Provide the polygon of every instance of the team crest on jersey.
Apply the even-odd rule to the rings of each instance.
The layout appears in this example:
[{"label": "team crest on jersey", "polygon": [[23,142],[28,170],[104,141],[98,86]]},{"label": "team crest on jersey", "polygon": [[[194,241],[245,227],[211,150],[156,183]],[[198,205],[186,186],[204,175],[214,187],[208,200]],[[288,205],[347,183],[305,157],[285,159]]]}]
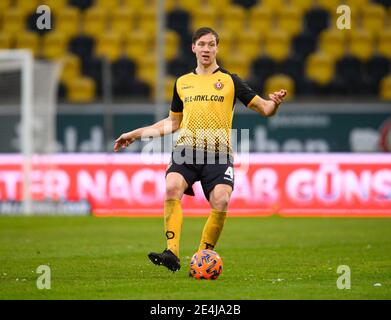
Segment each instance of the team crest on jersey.
[{"label": "team crest on jersey", "polygon": [[215,89],[220,90],[224,87],[224,84],[218,80],[219,81],[214,84]]}]

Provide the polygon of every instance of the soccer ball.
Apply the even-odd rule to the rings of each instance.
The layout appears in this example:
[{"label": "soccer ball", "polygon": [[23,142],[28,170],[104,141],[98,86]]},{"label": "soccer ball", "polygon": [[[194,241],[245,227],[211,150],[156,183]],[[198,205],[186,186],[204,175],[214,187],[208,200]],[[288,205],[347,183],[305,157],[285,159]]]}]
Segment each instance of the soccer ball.
[{"label": "soccer ball", "polygon": [[208,279],[212,280],[217,279],[222,272],[223,268],[223,263],[221,257],[214,251],[206,249],[207,250],[201,250],[195,253],[192,258],[190,264],[190,275],[197,279]]}]

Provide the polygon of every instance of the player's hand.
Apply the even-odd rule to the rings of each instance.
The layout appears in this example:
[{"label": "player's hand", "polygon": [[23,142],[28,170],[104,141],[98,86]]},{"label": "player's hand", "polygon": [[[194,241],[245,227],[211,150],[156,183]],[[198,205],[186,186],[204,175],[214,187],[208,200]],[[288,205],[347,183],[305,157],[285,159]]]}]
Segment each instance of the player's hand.
[{"label": "player's hand", "polygon": [[120,150],[121,148],[125,148],[135,141],[137,139],[133,136],[132,132],[122,134],[118,139],[116,139],[114,146],[114,151],[116,152]]},{"label": "player's hand", "polygon": [[286,96],[287,92],[285,89],[282,89],[269,95],[270,100],[272,100],[275,104],[277,108],[281,103],[282,103],[285,96]]}]

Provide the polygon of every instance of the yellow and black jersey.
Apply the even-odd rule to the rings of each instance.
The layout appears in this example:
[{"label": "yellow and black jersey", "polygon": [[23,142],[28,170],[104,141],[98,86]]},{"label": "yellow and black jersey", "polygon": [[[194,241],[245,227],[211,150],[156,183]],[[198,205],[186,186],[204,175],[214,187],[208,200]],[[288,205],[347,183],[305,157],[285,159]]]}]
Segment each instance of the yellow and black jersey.
[{"label": "yellow and black jersey", "polygon": [[237,98],[247,107],[257,94],[244,82],[235,74],[232,74],[221,68],[217,68],[212,74],[206,75],[198,75],[195,70],[178,78],[175,83],[171,108],[171,112],[175,114],[180,113],[184,113],[176,146],[190,147],[195,149],[213,152],[223,152],[232,153],[231,140],[231,133],[235,102]]}]

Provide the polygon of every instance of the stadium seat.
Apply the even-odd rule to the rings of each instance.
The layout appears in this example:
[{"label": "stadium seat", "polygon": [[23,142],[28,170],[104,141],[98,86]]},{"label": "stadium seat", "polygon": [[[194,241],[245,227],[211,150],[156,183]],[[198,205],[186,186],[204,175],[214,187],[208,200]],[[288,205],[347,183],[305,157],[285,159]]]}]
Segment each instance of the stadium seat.
[{"label": "stadium seat", "polygon": [[95,84],[93,80],[87,77],[79,77],[70,82],[67,86],[67,98],[69,102],[76,103],[89,103],[95,100]]},{"label": "stadium seat", "polygon": [[59,101],[65,101],[66,99],[67,93],[67,89],[65,84],[60,81],[58,84],[57,93],[57,97]]},{"label": "stadium seat", "polygon": [[268,33],[270,31],[272,24],[272,19],[273,17],[271,9],[267,7],[263,6],[258,6],[251,8],[249,11],[249,24],[252,30],[254,30],[264,34]]},{"label": "stadium seat", "polygon": [[143,58],[149,51],[153,49],[154,44],[154,40],[152,37],[152,35],[142,30],[137,30],[129,33],[125,40],[125,49],[126,55],[137,62]]},{"label": "stadium seat", "polygon": [[174,85],[176,80],[176,78],[171,76],[167,76],[165,80],[165,101],[169,103],[172,99]]},{"label": "stadium seat", "polygon": [[23,12],[24,15],[28,15],[36,11],[37,7],[41,4],[45,4],[40,1],[36,0],[28,0],[30,1],[22,0],[16,0],[15,3],[15,7]]},{"label": "stadium seat", "polygon": [[68,2],[70,5],[75,7],[81,10],[85,10],[93,5],[95,0],[68,0]]},{"label": "stadium seat", "polygon": [[104,9],[105,10],[109,13],[111,13],[111,12],[119,7],[121,3],[121,0],[95,0],[94,5]]},{"label": "stadium seat", "polygon": [[387,30],[383,30],[379,33],[378,48],[379,53],[390,59],[391,59],[391,29],[385,29]]},{"label": "stadium seat", "polygon": [[360,10],[360,11],[366,7],[370,1],[371,0],[345,0],[346,5],[353,7],[359,8]]},{"label": "stadium seat", "polygon": [[247,79],[249,76],[250,72],[249,68],[250,60],[244,59],[241,53],[237,51],[234,51],[230,53],[232,54],[226,55],[224,56],[222,61],[223,65],[223,68],[227,69],[230,72],[239,75],[240,78]]},{"label": "stadium seat", "polygon": [[278,24],[279,28],[285,31],[290,37],[295,36],[301,32],[302,30],[303,20],[302,15],[299,9],[295,7],[291,6],[287,6],[279,10],[278,17]]},{"label": "stadium seat", "polygon": [[131,84],[129,94],[131,98],[141,99],[145,100],[147,98],[151,99],[152,97],[152,90],[150,86],[145,82],[139,79],[133,79],[132,83]]},{"label": "stadium seat", "polygon": [[355,81],[355,79],[360,79],[361,75],[362,65],[360,61],[357,57],[350,55],[345,55],[344,57],[337,61],[336,66],[337,71],[338,75],[348,81]]},{"label": "stadium seat", "polygon": [[0,32],[0,49],[8,49],[12,47],[12,40],[11,35],[7,34],[3,32]]},{"label": "stadium seat", "polygon": [[295,82],[295,83],[300,84],[300,83],[304,77],[304,60],[298,57],[295,56],[291,57],[291,56],[279,63],[276,67],[276,72],[279,73],[287,75],[292,78]]},{"label": "stadium seat", "polygon": [[329,29],[325,30],[320,34],[319,45],[320,50],[327,53],[331,57],[335,60],[337,60],[342,57],[345,53],[346,49],[346,43],[344,33],[339,30],[332,28],[334,29]]},{"label": "stadium seat", "polygon": [[237,41],[236,40],[238,49],[241,53],[245,60],[249,60],[251,61],[256,57],[262,52],[261,41],[259,33],[258,33],[251,29],[250,29],[245,32],[246,33],[238,34]]},{"label": "stadium seat", "polygon": [[93,6],[84,12],[83,25],[83,30],[85,34],[90,36],[96,38],[103,34],[107,28],[107,19],[108,15],[106,9],[97,6]]},{"label": "stadium seat", "polygon": [[123,0],[123,5],[128,8],[129,8],[138,12],[140,10],[141,10],[146,7],[146,1],[144,0]]},{"label": "stadium seat", "polygon": [[19,33],[15,36],[16,41],[16,48],[23,49],[27,49],[31,50],[32,54],[36,57],[39,53],[40,47],[40,40],[39,36],[35,33],[27,31]]},{"label": "stadium seat", "polygon": [[307,12],[304,17],[304,23],[307,30],[309,32],[316,36],[318,36],[320,32],[328,28],[328,27],[330,23],[330,18],[328,13],[326,10],[319,7],[314,7]]},{"label": "stadium seat", "polygon": [[81,72],[81,63],[79,57],[73,54],[67,54],[66,56],[61,59],[62,65],[62,72],[60,78],[61,80],[65,85],[66,86],[79,76]]},{"label": "stadium seat", "polygon": [[192,18],[191,25],[192,31],[194,31],[201,27],[206,26],[208,26],[212,28],[216,28],[217,24],[216,19],[216,9],[210,6],[205,6],[196,11],[192,14]]},{"label": "stadium seat", "polygon": [[182,75],[191,72],[193,68],[194,70],[194,66],[190,61],[190,60],[180,56],[181,57],[176,58],[171,61],[168,62],[167,66],[167,70],[168,74],[178,77]]},{"label": "stadium seat", "polygon": [[289,55],[290,51],[290,43],[288,34],[286,32],[276,29],[278,30],[273,30],[267,33],[265,40],[265,53],[269,56],[277,61],[281,61],[285,59]]},{"label": "stadium seat", "polygon": [[246,15],[245,11],[242,7],[235,5],[231,5],[221,10],[221,17],[222,23],[221,28],[227,30],[232,33],[237,34],[242,32],[244,27],[245,13]]},{"label": "stadium seat", "polygon": [[360,59],[351,55],[347,55],[337,61],[336,66],[336,73],[339,79],[342,79],[344,87],[347,89],[347,93],[350,94],[355,93],[359,94],[359,93],[363,94],[367,89],[363,77],[363,63],[361,63]]},{"label": "stadium seat", "polygon": [[14,35],[25,30],[25,19],[26,15],[23,12],[23,11],[17,8],[11,8],[4,12],[3,19],[3,25],[2,32],[3,32],[9,35]]},{"label": "stadium seat", "polygon": [[118,59],[120,56],[122,52],[121,41],[121,35],[118,33],[113,31],[111,32],[106,32],[97,38],[96,51],[96,55],[100,57],[104,57],[106,58],[111,62]]},{"label": "stadium seat", "polygon": [[65,8],[59,11],[56,15],[56,30],[62,31],[65,34],[69,37],[75,36],[80,30],[81,15],[79,10],[77,8],[73,7],[65,7]]},{"label": "stadium seat", "polygon": [[293,53],[295,56],[300,58],[304,60],[307,56],[315,51],[317,44],[317,38],[312,34],[308,32],[304,32],[296,36],[292,39],[292,47]]},{"label": "stadium seat", "polygon": [[218,53],[218,60],[220,57],[224,57],[230,54],[234,48],[233,47],[234,38],[232,34],[226,30],[222,30],[218,32],[219,36]]},{"label": "stadium seat", "polygon": [[139,19],[138,22],[138,27],[139,29],[149,33],[152,35],[156,35],[157,25],[157,11],[155,7],[145,7],[140,13]]},{"label": "stadium seat", "polygon": [[42,55],[44,58],[51,59],[57,59],[62,57],[66,55],[67,50],[68,40],[64,33],[63,33],[59,31],[54,31],[44,35],[43,38]]},{"label": "stadium seat", "polygon": [[363,10],[363,12],[362,23],[364,28],[369,31],[376,35],[381,31],[383,30],[385,26],[386,16],[386,12],[383,6],[378,4],[369,4],[371,5],[367,5]]},{"label": "stadium seat", "polygon": [[177,6],[177,0],[165,0],[164,3],[165,12],[168,13],[175,9]]},{"label": "stadium seat", "polygon": [[312,54],[307,58],[305,68],[305,74],[307,78],[321,85],[324,85],[330,83],[335,73],[335,66],[333,60],[330,56],[323,52],[317,52]]},{"label": "stadium seat", "polygon": [[200,8],[200,0],[177,0],[178,7],[188,12],[192,15],[196,10],[197,12],[197,8]]},{"label": "stadium seat", "polygon": [[1,14],[10,8],[12,4],[12,1],[10,0],[2,0],[0,3],[0,16],[1,18]]},{"label": "stadium seat", "polygon": [[120,79],[113,76],[112,83],[112,93],[116,99],[116,97],[129,97],[131,97],[130,96],[132,89],[133,83],[135,79],[129,76],[124,77],[126,78]]},{"label": "stadium seat", "polygon": [[372,34],[366,30],[352,30],[350,35],[349,46],[349,50],[351,54],[355,56],[364,61],[368,60],[372,56],[374,49],[374,43]]},{"label": "stadium seat", "polygon": [[381,99],[389,101],[391,100],[391,75],[388,75],[381,80],[380,87],[380,95]]},{"label": "stadium seat", "polygon": [[115,32],[120,33],[122,37],[126,37],[126,36],[130,31],[134,29],[134,21],[136,13],[133,9],[126,7],[119,7],[112,10],[110,17],[110,22],[111,30]]},{"label": "stadium seat", "polygon": [[390,64],[391,64],[389,59],[383,56],[379,55],[375,55],[368,60],[365,65],[365,77],[368,83],[372,90],[372,94],[377,94],[379,83],[381,79],[387,75],[390,71]]},{"label": "stadium seat", "polygon": [[[167,15],[167,28],[176,31],[181,37],[185,37],[188,33],[189,31],[191,18],[188,12],[180,8],[174,8],[174,9],[170,11]],[[194,21],[194,16],[193,19]]]},{"label": "stadium seat", "polygon": [[[225,8],[230,6],[232,5],[232,1],[230,0],[198,0],[200,5],[201,6],[205,4],[206,2],[211,6],[217,10],[221,10],[221,8]],[[193,1],[196,2],[198,1]],[[186,0],[188,1],[190,0]]]},{"label": "stadium seat", "polygon": [[266,56],[262,56],[253,61],[251,69],[252,75],[252,76],[258,83],[262,83],[263,82],[276,71],[276,62],[272,59]]},{"label": "stadium seat", "polygon": [[333,14],[335,13],[338,6],[341,5],[341,1],[339,0],[317,0],[317,3],[319,7],[326,10],[329,14]]},{"label": "stadium seat", "polygon": [[136,67],[134,61],[126,57],[122,57],[112,63],[111,66],[113,80],[117,80],[118,84],[122,81],[126,81],[127,78],[134,78],[135,74],[135,69]]},{"label": "stadium seat", "polygon": [[352,28],[356,26],[358,26],[358,21],[362,14],[365,9],[366,6],[368,6],[369,0],[345,0],[345,4],[350,7],[351,11],[351,16],[354,21],[354,23],[352,23]]},{"label": "stadium seat", "polygon": [[384,7],[389,9],[391,8],[391,4],[389,0],[373,0],[373,2],[383,5]]},{"label": "stadium seat", "polygon": [[246,9],[249,9],[257,4],[258,0],[232,0],[232,3],[236,5],[239,5]]},{"label": "stadium seat", "polygon": [[137,60],[137,64],[136,73],[138,78],[145,82],[152,88],[152,92],[154,92],[155,87],[156,83],[156,59],[154,54],[144,54],[143,58],[138,61]]},{"label": "stadium seat", "polygon": [[94,52],[95,45],[95,41],[92,37],[85,35],[81,34],[76,37],[72,38],[69,43],[69,51],[77,55],[83,60],[87,59],[92,56],[93,51]]},{"label": "stadium seat", "polygon": [[148,85],[141,81],[135,78],[135,66],[134,62],[130,59],[126,57],[122,57],[118,60],[112,63],[112,76],[113,92],[115,96],[124,97],[148,97],[150,93],[150,89]]},{"label": "stadium seat", "polygon": [[179,47],[179,42],[180,40],[178,35],[175,31],[168,30],[165,34],[165,60],[170,61],[176,57],[178,53]]},{"label": "stadium seat", "polygon": [[285,100],[290,100],[294,97],[295,91],[295,85],[293,79],[288,76],[284,74],[276,74],[266,79],[264,90],[263,94],[266,99],[270,99],[268,95],[274,92],[278,91],[282,89],[286,89],[287,90],[287,94],[285,98]]},{"label": "stadium seat", "polygon": [[258,7],[259,6],[268,8],[274,13],[272,14],[277,14],[281,9],[285,7],[286,4],[284,0],[263,0],[257,3],[259,3]]},{"label": "stadium seat", "polygon": [[48,6],[49,6],[50,10],[55,14],[56,14],[62,10],[67,6],[68,1],[66,0],[45,0],[43,3]]},{"label": "stadium seat", "polygon": [[300,10],[301,13],[304,14],[313,6],[313,0],[289,0],[289,4],[294,7]]},{"label": "stadium seat", "polygon": [[95,95],[100,96],[102,95],[103,91],[103,82],[104,66],[105,62],[102,58],[94,56],[82,62],[82,74],[90,78],[94,81],[95,85]]}]

